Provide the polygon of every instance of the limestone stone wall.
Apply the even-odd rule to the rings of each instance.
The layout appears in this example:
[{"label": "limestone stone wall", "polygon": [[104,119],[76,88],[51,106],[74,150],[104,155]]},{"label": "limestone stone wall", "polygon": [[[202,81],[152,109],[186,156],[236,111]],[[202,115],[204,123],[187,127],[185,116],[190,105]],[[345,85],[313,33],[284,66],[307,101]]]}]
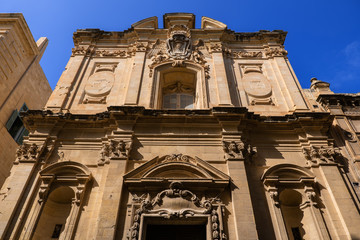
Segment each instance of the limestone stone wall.
[{"label": "limestone stone wall", "polygon": [[0,49],[0,139],[0,160],[1,164],[0,173],[0,186],[2,186],[7,176],[9,176],[18,144],[16,143],[7,130],[6,125],[14,110],[19,110],[25,103],[29,109],[40,109],[44,106],[52,91],[40,65],[39,62],[46,47],[48,42],[47,38],[40,38],[36,43],[34,40],[22,14],[0,14],[0,40],[1,44]]}]

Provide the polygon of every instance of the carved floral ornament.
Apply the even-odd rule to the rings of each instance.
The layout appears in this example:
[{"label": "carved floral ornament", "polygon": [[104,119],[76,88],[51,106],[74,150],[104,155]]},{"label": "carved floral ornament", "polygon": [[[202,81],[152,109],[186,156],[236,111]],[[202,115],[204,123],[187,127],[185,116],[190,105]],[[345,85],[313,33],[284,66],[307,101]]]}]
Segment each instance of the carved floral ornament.
[{"label": "carved floral ornament", "polygon": [[96,47],[91,45],[75,46],[72,50],[72,56],[79,55],[92,55],[95,57],[101,57],[122,58],[126,58],[134,56],[137,52],[145,52],[147,49],[147,43],[139,42],[134,42],[136,43],[130,45],[128,48],[124,49],[102,49],[94,48]]},{"label": "carved floral ornament", "polygon": [[284,49],[284,46],[280,46],[280,47],[273,48],[269,48],[265,49],[265,55],[268,57],[282,57],[287,56],[288,52]]},{"label": "carved floral ornament", "polygon": [[205,76],[207,80],[210,76],[209,74],[210,66],[206,64],[206,57],[210,58],[211,57],[206,48],[202,40],[199,40],[196,44],[192,44],[191,37],[190,29],[184,25],[175,25],[168,29],[168,38],[165,42],[158,39],[152,46],[147,56],[150,57],[152,62],[149,66],[150,70],[149,77],[153,77],[153,69],[157,66],[164,63],[171,63],[173,67],[184,67],[186,62],[192,62],[201,65],[205,72]]},{"label": "carved floral ornament", "polygon": [[[226,235],[223,230],[222,222],[220,218],[222,214],[221,203],[220,198],[209,198],[201,200],[197,195],[190,191],[183,188],[182,182],[172,182],[169,188],[160,192],[152,199],[149,194],[145,194],[140,197],[134,196],[132,200],[136,203],[140,203],[140,205],[133,215],[133,223],[128,232],[127,239],[138,240],[140,235],[140,229],[144,216],[148,215],[162,217],[168,219],[190,218],[194,216],[210,216],[211,232],[211,239],[216,240],[223,240],[227,239]],[[174,210],[170,208],[163,208],[163,203],[167,197],[171,199],[178,198],[191,202],[194,208],[186,208],[178,210]]]},{"label": "carved floral ornament", "polygon": [[23,144],[19,146],[16,152],[16,158],[14,162],[14,164],[18,164],[21,162],[36,162],[39,157],[39,156],[43,149],[43,145],[39,147],[36,143],[23,143]]},{"label": "carved floral ornament", "polygon": [[74,46],[76,47],[72,49],[72,55],[70,56],[81,55],[89,55],[95,53],[95,49],[94,46],[88,45],[82,45],[84,46],[76,45],[78,46]]},{"label": "carved floral ornament", "polygon": [[319,166],[319,164],[336,163],[337,158],[341,155],[338,148],[334,148],[333,146],[325,146],[327,147],[322,146],[318,147],[314,146],[311,146],[308,148],[303,147],[302,151],[307,161],[306,163],[308,167]]},{"label": "carved floral ornament", "polygon": [[256,148],[251,146],[247,141],[243,141],[241,138],[240,140],[228,141],[223,141],[223,149],[225,153],[225,158],[228,159],[246,159],[244,160],[248,163],[252,163],[252,158],[256,153],[257,152]]},{"label": "carved floral ornament", "polygon": [[102,145],[100,152],[100,158],[98,162],[98,165],[103,165],[106,163],[110,163],[111,158],[112,159],[127,159],[129,155],[130,149],[131,151],[132,142],[131,140],[127,141],[121,140],[114,140],[112,139],[108,142],[103,142]]}]

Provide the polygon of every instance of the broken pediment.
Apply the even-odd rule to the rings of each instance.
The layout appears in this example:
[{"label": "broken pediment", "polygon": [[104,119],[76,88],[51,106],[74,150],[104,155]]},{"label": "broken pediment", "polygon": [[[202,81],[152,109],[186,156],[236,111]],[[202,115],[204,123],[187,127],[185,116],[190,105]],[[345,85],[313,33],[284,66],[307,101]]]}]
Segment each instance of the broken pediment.
[{"label": "broken pediment", "polygon": [[189,156],[181,154],[173,154],[161,157],[157,157],[145,163],[139,167],[127,173],[124,177],[124,182],[130,187],[139,187],[150,186],[150,184],[159,185],[169,184],[167,182],[180,181],[186,184],[190,182],[192,186],[197,185],[204,187],[218,187],[223,188],[229,184],[230,177],[217,169],[205,161],[198,158],[193,158]]},{"label": "broken pediment", "polygon": [[158,19],[155,15],[154,17],[150,17],[139,21],[131,25],[134,29],[145,28],[154,28],[154,29],[158,28]]},{"label": "broken pediment", "polygon": [[202,17],[201,24],[201,28],[204,29],[226,29],[227,27],[227,25],[221,22],[208,17]]}]

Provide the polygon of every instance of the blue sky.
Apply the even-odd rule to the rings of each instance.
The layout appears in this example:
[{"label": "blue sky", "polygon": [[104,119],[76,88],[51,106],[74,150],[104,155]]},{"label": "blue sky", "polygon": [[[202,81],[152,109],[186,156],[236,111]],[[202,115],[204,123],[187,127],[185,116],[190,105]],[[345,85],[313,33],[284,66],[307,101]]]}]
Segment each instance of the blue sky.
[{"label": "blue sky", "polygon": [[174,0],[170,1],[150,1],[136,0],[126,1],[120,0],[107,1],[109,0],[96,1],[64,0],[60,1],[48,0],[31,1],[27,0],[0,0],[0,12],[22,12],[36,41],[41,36],[49,37],[49,44],[41,62],[43,68],[52,88],[54,88],[71,54],[73,32],[77,29],[88,28],[99,28],[103,30],[120,31],[130,28],[131,24],[147,17],[157,16],[159,20],[159,26],[162,27],[162,14],[172,12],[185,12],[194,13],[197,18],[196,27],[200,26],[201,17],[206,16],[220,21],[227,24],[228,28],[237,32],[251,32],[261,30],[274,30],[279,29],[289,31],[285,44],[285,49],[289,52],[288,57],[303,88],[310,88],[310,77],[316,77],[321,80],[329,82],[333,91],[340,93],[355,93],[360,92],[360,1],[354,0],[332,1],[314,0],[310,1],[306,0],[299,1],[289,0],[257,1],[243,0],[231,1],[227,0],[217,1]]}]

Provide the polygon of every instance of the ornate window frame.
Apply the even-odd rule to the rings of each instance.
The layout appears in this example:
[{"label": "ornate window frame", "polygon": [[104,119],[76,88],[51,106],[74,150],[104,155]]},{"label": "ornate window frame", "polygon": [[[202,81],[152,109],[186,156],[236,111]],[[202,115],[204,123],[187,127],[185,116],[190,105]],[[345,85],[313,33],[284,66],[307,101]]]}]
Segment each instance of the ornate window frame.
[{"label": "ornate window frame", "polygon": [[204,68],[193,63],[189,62],[183,63],[183,65],[178,67],[174,67],[172,62],[166,62],[155,67],[153,76],[151,96],[150,107],[152,108],[159,109],[163,108],[162,104],[163,88],[162,84],[163,80],[164,73],[167,73],[173,71],[181,71],[190,72],[195,75],[194,102],[193,109],[205,109],[209,108],[208,91],[207,81],[205,79],[205,72]]}]

